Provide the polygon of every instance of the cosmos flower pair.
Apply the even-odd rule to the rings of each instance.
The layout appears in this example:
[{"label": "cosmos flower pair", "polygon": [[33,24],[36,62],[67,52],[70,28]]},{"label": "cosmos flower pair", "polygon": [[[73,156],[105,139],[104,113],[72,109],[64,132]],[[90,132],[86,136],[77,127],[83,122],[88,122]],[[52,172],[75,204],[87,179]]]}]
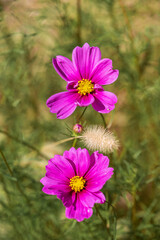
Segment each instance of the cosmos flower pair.
[{"label": "cosmos flower pair", "polygon": [[[77,221],[81,221],[92,216],[94,203],[98,203],[103,204],[105,201],[105,195],[100,191],[106,182],[106,181],[110,179],[113,173],[113,168],[109,168],[109,161],[108,157],[101,154],[96,151],[90,156],[87,149],[78,148],[77,150],[72,147],[69,151],[65,151],[63,155],[55,155],[54,158],[50,159],[46,168],[46,175],[40,181],[44,186],[42,190],[45,193],[51,195],[55,195],[62,200],[63,204],[66,208],[66,217],[76,219]],[[101,53],[99,47],[90,47],[88,43],[85,43],[82,48],[77,47],[73,50],[71,62],[67,57],[59,56],[53,59],[53,64],[56,71],[67,83],[67,91],[55,94],[47,100],[47,105],[52,113],[57,113],[57,118],[62,119],[66,118],[73,113],[77,106],[85,107],[91,104],[95,110],[101,113],[108,113],[115,108],[115,103],[118,101],[116,95],[110,92],[104,90],[102,86],[113,83],[118,77],[119,71],[112,69],[112,61],[109,59],[101,59]],[[103,131],[103,140],[104,144],[108,141],[108,137],[115,141],[114,136],[105,132],[103,129],[98,129],[98,134]],[[79,125],[73,130],[79,132],[81,130]],[[92,149],[92,144],[88,143]],[[103,146],[99,149],[103,151]],[[110,140],[110,149],[112,144]],[[91,143],[93,139],[91,135]],[[100,141],[98,137],[96,141]],[[93,145],[97,146],[97,142]]]}]

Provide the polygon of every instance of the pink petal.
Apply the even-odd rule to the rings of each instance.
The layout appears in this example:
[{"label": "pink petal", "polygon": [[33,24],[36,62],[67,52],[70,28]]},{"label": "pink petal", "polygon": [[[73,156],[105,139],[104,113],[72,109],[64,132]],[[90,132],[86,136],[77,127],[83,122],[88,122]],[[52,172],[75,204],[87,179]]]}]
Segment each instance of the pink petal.
[{"label": "pink petal", "polygon": [[112,67],[112,60],[108,59],[101,59],[96,65],[92,71],[89,78],[90,80],[91,78],[92,82],[97,83],[101,85],[107,85],[112,83],[117,80],[119,73],[119,71],[117,70],[113,70]]},{"label": "pink petal", "polygon": [[88,180],[87,179],[87,183],[86,190],[87,190],[91,192],[99,191],[109,179],[110,179],[113,174],[113,170],[115,169],[111,168],[108,168],[105,172],[104,170],[102,174],[101,172],[102,175],[101,176],[93,175],[93,177]]},{"label": "pink petal", "polygon": [[87,180],[86,189],[87,190],[91,192],[96,192],[100,190],[106,182],[109,178],[110,179],[113,174],[113,168],[108,167],[109,163],[109,161],[108,157],[103,155],[104,154],[99,154],[98,152],[94,152],[91,156],[91,160],[93,163],[89,170],[84,177]]},{"label": "pink petal", "polygon": [[87,94],[89,95],[84,95],[80,96],[80,97],[77,101],[79,106],[82,107],[87,106],[93,103],[94,102],[94,98],[92,94]]},{"label": "pink petal", "polygon": [[72,114],[76,108],[77,104],[77,100],[79,97],[79,95],[77,93],[73,92],[63,92],[52,95],[49,99],[48,98],[46,105],[50,108],[50,112],[55,113],[57,113],[57,118],[62,119],[66,118]]},{"label": "pink petal", "polygon": [[[71,163],[67,161],[66,160],[63,156],[57,155],[55,155],[53,159],[49,160],[49,162],[47,166],[46,167],[46,171],[47,171],[46,175],[51,178],[62,179],[62,181],[65,181],[67,178],[67,180],[71,178],[75,175],[75,171]],[[67,168],[67,172],[66,170]]]},{"label": "pink petal", "polygon": [[104,91],[104,89],[101,85],[97,84],[94,84],[94,89],[97,90]]},{"label": "pink petal", "polygon": [[97,90],[93,95],[95,99],[95,100],[92,105],[95,110],[101,113],[108,113],[115,108],[115,103],[117,102],[117,98],[116,95],[110,92],[104,91],[99,91]]},{"label": "pink petal", "polygon": [[90,47],[89,52],[87,56],[86,63],[86,74],[85,78],[88,79],[89,79],[90,74],[95,65],[100,61],[101,57],[101,52],[99,48],[97,47]]},{"label": "pink petal", "polygon": [[84,176],[84,175],[88,170],[90,163],[90,157],[89,153],[87,149],[83,149],[79,148],[77,150],[77,159],[75,159],[76,170],[78,175],[80,176]]},{"label": "pink petal", "polygon": [[68,193],[62,192],[57,194],[57,198],[61,199],[63,203],[63,204],[65,207],[69,207],[74,204],[76,195],[75,192],[71,192],[71,191]]},{"label": "pink petal", "polygon": [[93,207],[95,203],[98,203],[103,204],[105,201],[105,197],[103,193],[99,191],[97,192],[95,192],[93,193],[86,190],[83,190],[83,191],[79,193],[79,197],[82,204],[86,207]]},{"label": "pink petal", "polygon": [[76,108],[76,104],[74,104],[66,106],[58,112],[57,113],[57,118],[60,119],[64,119],[68,117],[74,112]]},{"label": "pink petal", "polygon": [[45,186],[42,189],[43,192],[50,195],[56,195],[60,192],[70,192],[71,190],[71,188],[69,186],[69,180],[67,184],[67,180],[65,180],[57,178],[50,178],[46,176],[44,177],[39,181]]},{"label": "pink petal", "polygon": [[[46,167],[46,177],[51,179],[52,180],[54,184],[59,183],[65,184],[69,182],[69,178],[74,174],[74,171],[71,166],[68,166],[69,168],[68,174],[53,163],[54,161],[54,159],[52,159],[48,161],[48,165]],[[47,185],[47,181],[46,181],[47,179],[42,178],[41,182],[43,182],[41,183]],[[57,154],[56,156],[55,154],[55,160],[56,158]],[[67,163],[66,166],[67,168]]]},{"label": "pink petal", "polygon": [[[55,154],[54,159],[49,160],[48,164],[46,167],[46,176],[41,179],[40,181],[44,186],[45,187],[41,190],[48,194],[56,195],[57,194],[60,192],[70,192],[71,190],[70,186],[69,188],[70,178],[71,178],[76,175],[73,167],[69,161],[65,161],[67,160],[62,156],[58,155],[56,155]],[[67,168],[67,172],[66,170]]]},{"label": "pink petal", "polygon": [[45,194],[52,195],[57,195],[58,192],[56,188],[53,188],[43,187],[42,190]]},{"label": "pink petal", "polygon": [[58,179],[54,178],[51,178],[46,176],[44,177],[39,181],[43,184],[43,185],[49,188],[52,186],[54,186],[58,185],[61,189],[61,185],[63,190],[64,187],[64,191],[69,189],[70,192],[71,190],[70,186],[68,189],[69,184],[69,180],[67,184],[67,181],[63,181],[61,178],[61,180],[57,178]]},{"label": "pink petal", "polygon": [[77,92],[78,82],[77,83],[75,82],[68,82],[67,86],[66,87],[67,90]]},{"label": "pink petal", "polygon": [[85,43],[82,48],[78,47],[76,47],[73,51],[72,56],[72,60],[74,67],[79,73],[81,77],[81,79],[88,79],[90,73],[96,64],[101,58],[101,53],[99,48],[97,47],[90,47],[88,43]]},{"label": "pink petal", "polygon": [[75,70],[73,65],[71,61],[67,58],[62,56],[57,56],[57,57],[52,59],[53,65],[58,74],[65,80],[68,81],[78,81],[80,78],[79,73]]},{"label": "pink petal", "polygon": [[67,190],[62,186],[61,187],[58,185],[53,185],[49,187],[48,186],[44,186],[42,189],[43,192],[49,195],[56,195],[62,192],[65,193],[65,192],[69,192],[71,191]]},{"label": "pink petal", "polygon": [[90,163],[90,156],[87,150],[88,149],[83,149],[79,148],[76,150],[73,146],[69,151],[65,151],[63,155],[66,159],[70,160],[70,163],[71,161],[73,165],[75,170],[75,175],[80,176],[84,176],[84,175],[88,170]]},{"label": "pink petal", "polygon": [[74,204],[67,208],[66,209],[66,216],[67,218],[71,218],[75,219],[79,222],[83,221],[86,217],[87,219],[90,218],[92,216],[93,212],[92,208],[88,207],[85,207],[81,202],[77,193],[77,198],[74,203]]}]

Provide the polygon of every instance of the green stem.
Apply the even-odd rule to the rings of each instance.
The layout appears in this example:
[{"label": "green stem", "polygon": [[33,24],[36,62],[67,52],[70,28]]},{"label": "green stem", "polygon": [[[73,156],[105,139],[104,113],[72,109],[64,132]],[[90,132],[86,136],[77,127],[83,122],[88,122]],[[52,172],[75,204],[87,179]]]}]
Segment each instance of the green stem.
[{"label": "green stem", "polygon": [[111,236],[109,229],[107,228],[106,221],[101,214],[99,210],[97,205],[95,204],[94,206],[96,210],[97,215],[99,216],[108,234]]},{"label": "green stem", "polygon": [[132,202],[131,217],[132,224],[133,230],[135,228],[136,218],[136,197],[135,199],[136,193],[133,185],[132,190],[132,194],[133,198]]},{"label": "green stem", "polygon": [[102,119],[104,127],[106,128],[107,125],[106,124],[104,117],[102,113],[100,113],[100,115]]},{"label": "green stem", "polygon": [[78,122],[79,123],[85,112],[87,108],[88,107],[85,107],[82,113],[78,119],[77,123]]},{"label": "green stem", "polygon": [[107,204],[111,206],[115,217],[117,218],[116,210],[114,206],[106,200],[105,203],[109,203]]},{"label": "green stem", "polygon": [[1,182],[5,193],[6,195],[6,197],[8,201],[9,204],[11,201],[10,193],[7,188],[4,180],[4,179],[3,175],[1,178]]},{"label": "green stem", "polygon": [[106,200],[104,204],[107,203],[108,203],[108,206],[111,206],[113,211],[114,217],[114,235],[113,239],[115,240],[116,238],[116,234],[117,220],[117,216],[115,207],[110,203]]},{"label": "green stem", "polygon": [[77,142],[77,138],[75,138],[73,142],[72,147],[75,147]]},{"label": "green stem", "polygon": [[94,206],[96,210],[97,214],[100,218],[102,220],[103,224],[105,227],[106,229],[106,221],[102,216],[96,204]]},{"label": "green stem", "polygon": [[[14,175],[9,165],[5,156],[1,150],[0,149],[0,153],[5,164],[12,178],[13,176],[14,178]],[[28,203],[30,206],[30,202],[28,198],[25,194],[20,187],[19,183],[18,182],[17,180],[16,183],[17,188],[19,191],[21,193]]]},{"label": "green stem", "polygon": [[9,166],[9,165],[2,151],[0,150],[1,155],[3,160],[5,164],[8,169],[9,172],[12,177],[13,177],[13,173],[10,167]]}]

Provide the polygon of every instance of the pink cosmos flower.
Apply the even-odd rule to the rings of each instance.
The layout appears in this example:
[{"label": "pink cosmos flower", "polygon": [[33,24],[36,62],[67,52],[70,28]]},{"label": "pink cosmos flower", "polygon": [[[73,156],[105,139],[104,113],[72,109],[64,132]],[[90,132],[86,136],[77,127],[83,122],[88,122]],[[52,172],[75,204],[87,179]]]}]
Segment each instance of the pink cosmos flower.
[{"label": "pink cosmos flower", "polygon": [[55,155],[53,159],[50,159],[46,168],[46,175],[40,181],[44,186],[42,190],[45,193],[51,195],[57,195],[57,198],[61,199],[63,203],[66,208],[66,218],[73,218],[80,222],[87,218],[91,217],[93,212],[92,208],[96,202],[101,204],[105,202],[105,197],[100,190],[106,182],[107,180],[111,178],[114,169],[109,167],[109,161],[108,157],[101,154],[96,151],[90,156],[87,149],[83,149],[79,148],[77,150],[73,147],[68,151],[64,152],[63,156]]},{"label": "pink cosmos flower", "polygon": [[53,65],[58,74],[67,82],[67,92],[62,92],[51,96],[47,101],[47,105],[52,113],[57,113],[57,118],[62,119],[66,118],[73,113],[77,106],[84,107],[92,104],[93,108],[97,111],[101,113],[108,113],[115,108],[115,104],[117,101],[116,95],[110,92],[104,90],[101,85],[107,85],[112,83],[117,80],[119,72],[118,70],[112,70],[112,60],[107,58],[101,59],[101,53],[99,47],[90,47],[88,43],[85,43],[82,48],[78,47],[74,48],[72,55],[72,61],[67,58],[63,56],[58,56],[55,58],[53,58]]}]

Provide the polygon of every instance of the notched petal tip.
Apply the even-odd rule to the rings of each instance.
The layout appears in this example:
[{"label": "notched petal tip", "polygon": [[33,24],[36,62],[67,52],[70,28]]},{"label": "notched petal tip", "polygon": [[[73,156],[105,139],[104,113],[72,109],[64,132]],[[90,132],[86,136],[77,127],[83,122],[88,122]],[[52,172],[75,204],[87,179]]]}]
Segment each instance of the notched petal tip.
[{"label": "notched petal tip", "polygon": [[71,115],[73,113],[77,106],[76,102],[77,100],[77,94],[75,92],[69,91],[67,92],[63,92],[52,95],[47,101],[46,105],[50,108],[50,112],[55,113],[57,113],[57,118],[60,119],[64,119]]},{"label": "notched petal tip", "polygon": [[52,61],[54,67],[57,73],[66,81],[77,81],[79,80],[79,76],[76,71],[71,60],[63,56],[59,55],[57,56],[55,57],[57,58],[53,58]]},{"label": "notched petal tip", "polygon": [[90,47],[90,46],[87,42],[83,44],[85,45],[82,46],[82,48]]},{"label": "notched petal tip", "polygon": [[50,107],[48,108],[52,107],[53,101],[52,100],[52,96],[48,98],[46,102],[47,107]]},{"label": "notched petal tip", "polygon": [[91,217],[93,213],[93,209],[89,207],[85,207],[81,204],[80,203],[78,207],[78,205],[76,206],[72,206],[74,205],[70,206],[72,207],[66,208],[66,217],[70,219],[74,219],[78,221],[79,222],[84,221],[82,220],[87,219]]},{"label": "notched petal tip", "polygon": [[92,81],[101,85],[108,85],[112,83],[117,80],[119,73],[119,72],[116,68],[114,71],[112,64],[112,60],[107,58],[100,60],[96,65],[92,71],[91,76]]}]

